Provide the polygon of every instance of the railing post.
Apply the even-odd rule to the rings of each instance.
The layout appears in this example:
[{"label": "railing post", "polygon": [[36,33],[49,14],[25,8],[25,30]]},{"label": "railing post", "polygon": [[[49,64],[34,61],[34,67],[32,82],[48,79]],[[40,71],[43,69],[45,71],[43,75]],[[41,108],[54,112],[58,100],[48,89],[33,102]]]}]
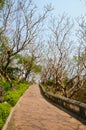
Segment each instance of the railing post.
[{"label": "railing post", "polygon": [[80,114],[79,114],[81,118],[82,118],[86,119],[85,115],[86,117],[85,113],[85,109],[84,108],[80,106],[79,108],[80,110]]}]

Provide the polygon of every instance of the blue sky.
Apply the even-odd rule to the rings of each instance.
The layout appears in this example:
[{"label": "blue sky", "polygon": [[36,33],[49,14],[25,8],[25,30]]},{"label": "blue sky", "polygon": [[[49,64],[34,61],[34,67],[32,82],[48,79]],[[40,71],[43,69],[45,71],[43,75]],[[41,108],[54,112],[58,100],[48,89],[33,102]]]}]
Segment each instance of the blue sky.
[{"label": "blue sky", "polygon": [[54,8],[53,14],[57,16],[59,15],[57,14],[63,14],[65,11],[65,13],[73,18],[80,16],[86,13],[86,5],[85,0],[32,0],[35,2],[39,9],[42,9],[44,5],[51,3]]}]

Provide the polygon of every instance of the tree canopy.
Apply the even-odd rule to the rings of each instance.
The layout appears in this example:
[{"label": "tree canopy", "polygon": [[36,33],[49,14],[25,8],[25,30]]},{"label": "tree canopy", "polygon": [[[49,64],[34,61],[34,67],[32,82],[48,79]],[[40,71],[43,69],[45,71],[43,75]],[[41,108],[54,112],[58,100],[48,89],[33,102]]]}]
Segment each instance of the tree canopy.
[{"label": "tree canopy", "polygon": [[6,0],[0,0],[0,10],[3,8]]}]

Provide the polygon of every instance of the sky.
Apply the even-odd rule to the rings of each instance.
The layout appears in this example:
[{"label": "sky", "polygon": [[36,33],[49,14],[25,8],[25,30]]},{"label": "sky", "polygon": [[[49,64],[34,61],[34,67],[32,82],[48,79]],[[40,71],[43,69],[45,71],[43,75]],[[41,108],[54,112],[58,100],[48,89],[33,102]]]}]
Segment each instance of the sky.
[{"label": "sky", "polygon": [[57,16],[60,14],[60,15],[64,13],[65,13],[69,16],[73,18],[79,17],[80,16],[86,13],[86,1],[84,0],[32,0],[35,2],[39,9],[40,11],[43,7],[44,6],[50,3],[51,3],[54,8],[53,13],[56,17]]},{"label": "sky", "polygon": [[[57,18],[58,18],[58,15],[62,16],[63,13],[67,14],[67,16],[74,20],[74,22],[78,19],[76,18],[82,17],[80,16],[86,15],[86,0],[33,0],[36,5],[38,6],[39,10],[38,10],[39,12],[42,11],[44,6],[51,3],[54,8],[53,13],[52,11],[52,15],[56,16],[54,17]],[[74,28],[73,28],[74,30],[71,35],[71,39],[74,39],[75,40],[74,45],[75,46],[76,46],[79,44],[75,41],[77,41],[77,38],[75,32],[76,34],[77,26],[79,25],[75,24]],[[44,39],[47,39],[47,36],[46,38],[47,34],[47,31],[44,33],[46,36],[44,36]],[[43,36],[41,37],[43,38]],[[46,25],[47,27],[47,24]],[[49,32],[48,33],[49,35]]]}]

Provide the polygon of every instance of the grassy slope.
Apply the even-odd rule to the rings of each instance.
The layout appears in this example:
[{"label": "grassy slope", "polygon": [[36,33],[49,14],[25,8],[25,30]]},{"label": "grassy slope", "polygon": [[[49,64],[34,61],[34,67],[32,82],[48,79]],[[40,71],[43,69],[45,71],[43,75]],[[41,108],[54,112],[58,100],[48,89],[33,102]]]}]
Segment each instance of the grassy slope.
[{"label": "grassy slope", "polygon": [[29,84],[25,82],[19,84],[18,85],[16,81],[13,81],[15,86],[15,89],[13,90],[11,90],[9,85],[3,78],[2,82],[0,79],[0,85],[2,85],[3,86],[5,91],[3,97],[3,101],[4,102],[0,103],[0,130],[1,130],[1,129],[5,123],[8,116],[10,112],[12,107],[17,103],[19,99],[30,85],[31,84]]}]

